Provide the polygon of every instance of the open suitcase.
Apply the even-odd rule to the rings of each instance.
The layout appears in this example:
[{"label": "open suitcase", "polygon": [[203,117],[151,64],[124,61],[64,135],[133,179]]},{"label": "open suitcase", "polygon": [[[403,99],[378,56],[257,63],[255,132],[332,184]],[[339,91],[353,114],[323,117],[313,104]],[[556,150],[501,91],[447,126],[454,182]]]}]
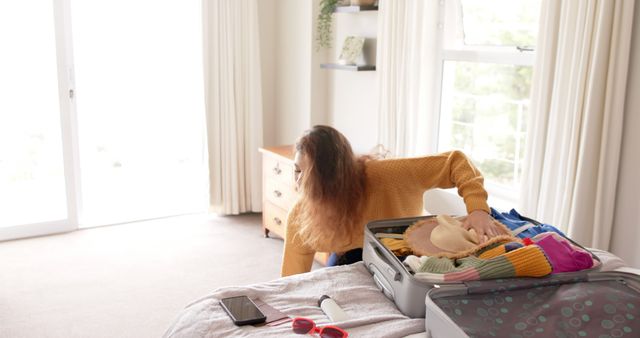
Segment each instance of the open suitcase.
[{"label": "open suitcase", "polygon": [[[365,225],[365,236],[363,248],[363,261],[373,276],[374,281],[385,295],[396,303],[401,312],[410,317],[415,318],[425,317],[425,299],[427,292],[436,285],[440,287],[446,286],[465,287],[463,282],[443,282],[439,281],[427,282],[417,279],[398,258],[382,244],[376,234],[403,234],[408,227],[419,220],[436,216],[413,217],[374,221]],[[599,266],[583,271],[556,274],[541,278],[512,278],[526,284],[533,284],[539,281],[560,276],[564,278],[582,278],[585,274],[599,270]],[[592,254],[593,259],[599,261],[598,257]],[[491,279],[479,282],[491,282]]]},{"label": "open suitcase", "polygon": [[372,275],[375,282],[382,292],[390,299],[394,301],[402,313],[413,318],[425,317],[425,297],[428,290],[434,287],[434,283],[426,283],[416,279],[396,256],[384,246],[375,235],[376,233],[401,234],[412,224],[424,217],[413,217],[388,220],[372,221],[365,226],[365,234],[362,257],[365,264]]}]

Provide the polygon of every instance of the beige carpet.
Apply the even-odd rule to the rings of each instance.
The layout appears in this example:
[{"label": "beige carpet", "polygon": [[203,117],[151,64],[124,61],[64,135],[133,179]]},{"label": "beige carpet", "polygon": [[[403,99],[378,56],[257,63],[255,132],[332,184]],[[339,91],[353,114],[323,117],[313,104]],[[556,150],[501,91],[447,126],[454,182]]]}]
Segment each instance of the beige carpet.
[{"label": "beige carpet", "polygon": [[181,217],[83,230],[65,234],[0,243],[0,337],[159,337],[185,305],[221,286],[251,284],[278,278],[283,240],[263,238],[260,215],[249,215],[225,217],[182,216]]}]

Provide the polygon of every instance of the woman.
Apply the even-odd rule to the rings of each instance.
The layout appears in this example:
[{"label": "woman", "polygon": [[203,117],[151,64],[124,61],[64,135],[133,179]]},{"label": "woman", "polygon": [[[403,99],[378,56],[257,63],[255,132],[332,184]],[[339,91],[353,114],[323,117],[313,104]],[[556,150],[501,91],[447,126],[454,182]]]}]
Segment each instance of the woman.
[{"label": "woman", "polygon": [[500,231],[491,220],[487,203],[487,194],[483,187],[483,177],[466,156],[462,152],[456,151],[418,158],[378,159],[368,156],[356,157],[348,141],[340,132],[329,126],[315,126],[301,137],[296,144],[295,165],[296,181],[301,197],[290,211],[285,234],[285,243],[281,274],[285,276],[310,271],[315,251],[341,253],[343,263],[350,263],[359,260],[364,238],[364,226],[372,220],[423,215],[423,193],[429,189],[457,187],[459,194],[463,197],[469,214],[464,224],[467,229],[473,228],[481,239],[498,235]]}]

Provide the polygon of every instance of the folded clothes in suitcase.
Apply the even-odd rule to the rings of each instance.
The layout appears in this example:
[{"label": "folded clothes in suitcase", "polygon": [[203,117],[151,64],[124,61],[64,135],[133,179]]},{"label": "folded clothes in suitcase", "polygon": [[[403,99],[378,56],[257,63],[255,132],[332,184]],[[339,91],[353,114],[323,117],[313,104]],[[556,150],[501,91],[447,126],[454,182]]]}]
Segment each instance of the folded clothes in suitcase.
[{"label": "folded clothes in suitcase", "polygon": [[539,279],[504,279],[466,282],[461,285],[434,288],[427,292],[426,305],[426,328],[433,338],[482,337],[640,337],[640,276],[621,272],[591,272],[578,277],[555,276],[551,278]]},{"label": "folded clothes in suitcase", "polygon": [[[417,318],[425,316],[425,299],[427,292],[435,286],[442,287],[448,286],[455,287],[466,287],[461,280],[470,276],[481,279],[480,283],[493,281],[494,276],[505,276],[504,272],[513,272],[513,277],[525,275],[534,276],[549,276],[538,278],[508,278],[504,280],[523,280],[540,281],[560,276],[568,278],[577,278],[599,269],[598,259],[595,255],[589,254],[596,263],[592,268],[580,271],[549,274],[551,270],[547,264],[547,271],[539,272],[539,267],[534,265],[536,250],[539,258],[545,261],[544,254],[533,247],[523,248],[518,253],[525,251],[525,256],[518,258],[517,266],[500,266],[500,271],[490,271],[491,266],[473,256],[462,264],[474,264],[468,260],[479,261],[477,269],[467,269],[460,273],[438,274],[426,274],[428,278],[418,278],[402,263],[400,258],[393,253],[381,242],[381,238],[388,237],[401,238],[410,226],[418,222],[429,219],[436,216],[416,217],[374,221],[366,225],[363,249],[363,261],[373,276],[374,280],[383,293],[395,303],[401,312],[410,317]],[[497,258],[502,260],[504,264],[508,264],[511,259]],[[532,220],[534,227],[539,225]],[[532,263],[533,269],[529,267],[528,263]],[[572,242],[577,247],[584,249],[577,244]],[[488,251],[495,251],[501,248],[496,248]],[[518,273],[528,269],[524,274]]]}]

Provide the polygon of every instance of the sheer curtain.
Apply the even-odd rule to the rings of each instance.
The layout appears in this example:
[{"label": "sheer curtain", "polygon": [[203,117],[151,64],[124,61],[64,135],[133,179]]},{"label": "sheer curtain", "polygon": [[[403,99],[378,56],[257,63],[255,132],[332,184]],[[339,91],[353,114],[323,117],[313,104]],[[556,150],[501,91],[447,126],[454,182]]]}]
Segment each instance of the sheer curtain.
[{"label": "sheer curtain", "polygon": [[203,0],[205,40],[205,77],[210,189],[210,211],[222,214],[236,214],[261,210],[261,170],[258,149],[262,144],[262,112],[260,54],[258,29],[257,0]]},{"label": "sheer curtain", "polygon": [[527,153],[519,207],[527,215],[561,227],[574,239],[586,246],[608,249],[612,226],[618,169],[634,2],[633,0],[543,0],[539,36],[532,88],[532,103]]},{"label": "sheer curtain", "polygon": [[379,94],[379,142],[391,151],[394,156],[411,156],[435,151],[435,135],[428,135],[429,125],[437,123],[433,114],[426,113],[436,105],[432,103],[438,100],[439,94],[436,83],[438,67],[436,67],[438,46],[439,2],[434,0],[379,0],[377,62]]}]

